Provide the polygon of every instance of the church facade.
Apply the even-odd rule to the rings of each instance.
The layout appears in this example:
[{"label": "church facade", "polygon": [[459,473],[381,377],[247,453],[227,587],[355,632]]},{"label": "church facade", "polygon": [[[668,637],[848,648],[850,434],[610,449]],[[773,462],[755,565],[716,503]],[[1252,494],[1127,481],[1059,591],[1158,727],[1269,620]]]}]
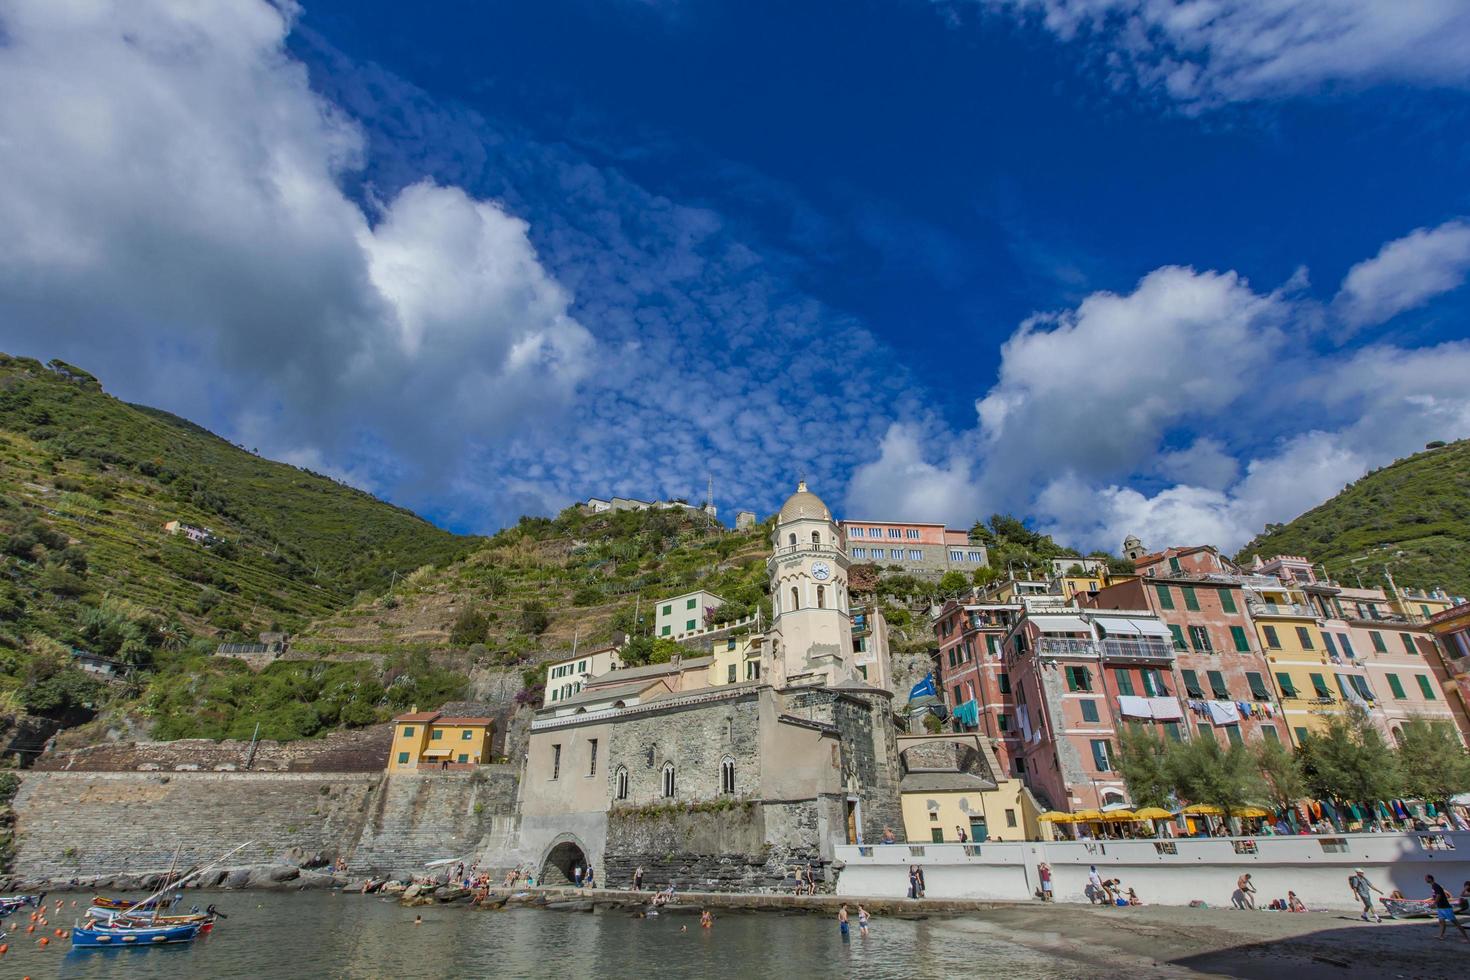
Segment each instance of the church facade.
[{"label": "church facade", "polygon": [[521,786],[518,831],[503,854],[483,856],[491,865],[522,865],[550,883],[572,877],[577,866],[593,866],[606,886],[626,886],[636,868],[644,868],[646,885],[733,890],[778,886],[794,865],[826,866],[837,844],[878,841],[886,826],[902,832],[891,670],[886,649],[854,651],[846,557],[827,505],[802,484],[779,511],[768,570],[773,609],[771,627],[753,640],[763,663],[756,680],[711,684],[711,657],[678,658],[668,664],[617,670],[590,679],[578,695],[541,709],[534,718]]}]

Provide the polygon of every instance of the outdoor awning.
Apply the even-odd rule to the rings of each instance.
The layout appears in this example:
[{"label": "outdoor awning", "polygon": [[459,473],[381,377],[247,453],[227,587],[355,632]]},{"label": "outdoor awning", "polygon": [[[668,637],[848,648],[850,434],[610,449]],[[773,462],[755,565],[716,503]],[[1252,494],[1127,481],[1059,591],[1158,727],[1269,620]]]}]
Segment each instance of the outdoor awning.
[{"label": "outdoor awning", "polygon": [[448,756],[452,754],[452,748],[431,748],[424,751],[422,755],[426,757],[443,756]]},{"label": "outdoor awning", "polygon": [[1167,626],[1156,620],[1129,618],[1109,619],[1098,619],[1098,624],[1111,633],[1126,634],[1134,634],[1168,638],[1172,636]]},{"label": "outdoor awning", "polygon": [[1048,615],[1046,616],[1034,616],[1030,619],[1042,633],[1082,633],[1091,635],[1091,630],[1088,624],[1078,616]]}]

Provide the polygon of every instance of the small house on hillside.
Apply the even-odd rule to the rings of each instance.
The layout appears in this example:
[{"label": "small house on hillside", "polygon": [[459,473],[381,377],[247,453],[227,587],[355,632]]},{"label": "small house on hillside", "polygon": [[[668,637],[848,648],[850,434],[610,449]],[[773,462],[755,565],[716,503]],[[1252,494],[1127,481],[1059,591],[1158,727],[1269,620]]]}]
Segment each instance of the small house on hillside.
[{"label": "small house on hillside", "polygon": [[393,719],[394,731],[387,768],[388,773],[404,772],[466,770],[491,762],[491,739],[494,719],[487,715],[461,716],[435,711],[431,712],[412,712]]}]

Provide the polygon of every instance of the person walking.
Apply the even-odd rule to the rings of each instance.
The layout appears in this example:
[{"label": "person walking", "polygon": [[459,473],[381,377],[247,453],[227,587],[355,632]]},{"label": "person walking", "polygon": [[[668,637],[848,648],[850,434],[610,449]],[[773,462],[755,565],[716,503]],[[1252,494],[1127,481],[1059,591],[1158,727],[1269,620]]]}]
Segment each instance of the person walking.
[{"label": "person walking", "polygon": [[584,883],[586,888],[591,889],[596,888],[595,879],[595,872],[593,867],[589,865],[586,870],[585,881]]},{"label": "person walking", "polygon": [[1447,927],[1452,925],[1461,933],[1462,941],[1470,942],[1470,935],[1465,926],[1458,921],[1448,892],[1437,882],[1432,874],[1426,874],[1424,879],[1431,889],[1436,913],[1439,920],[1439,940],[1445,940]]},{"label": "person walking", "polygon": [[1041,862],[1038,866],[1038,872],[1040,877],[1042,897],[1043,902],[1049,902],[1053,900],[1052,883],[1052,870],[1050,866],[1047,862]]},{"label": "person walking", "polygon": [[860,933],[860,937],[867,938],[869,935],[869,924],[870,918],[869,914],[863,906],[859,903],[858,908],[858,917]]},{"label": "person walking", "polygon": [[1256,908],[1253,897],[1256,893],[1256,889],[1252,882],[1250,873],[1244,873],[1238,879],[1237,885],[1240,897],[1240,904],[1242,908],[1254,910]]},{"label": "person walking", "polygon": [[643,887],[644,873],[644,868],[640,864],[635,871],[633,881],[633,886],[635,891],[641,891]]},{"label": "person walking", "polygon": [[963,828],[957,825],[956,827],[957,837],[958,841],[963,844],[968,842],[968,838],[966,833]]},{"label": "person walking", "polygon": [[1104,895],[1102,883],[1102,879],[1095,865],[1091,865],[1088,876],[1087,896],[1089,897],[1090,903],[1095,905]]},{"label": "person walking", "polygon": [[847,905],[844,902],[839,909],[838,919],[841,938],[845,943],[850,939],[849,931],[849,917]]},{"label": "person walking", "polygon": [[584,869],[580,864],[574,865],[574,878],[575,886],[580,889],[583,883]]},{"label": "person walking", "polygon": [[1349,877],[1348,882],[1350,887],[1363,906],[1363,910],[1360,917],[1363,921],[1368,921],[1371,914],[1373,922],[1382,922],[1381,918],[1374,909],[1373,903],[1372,892],[1384,893],[1367,879],[1364,869],[1356,868],[1353,875]]}]

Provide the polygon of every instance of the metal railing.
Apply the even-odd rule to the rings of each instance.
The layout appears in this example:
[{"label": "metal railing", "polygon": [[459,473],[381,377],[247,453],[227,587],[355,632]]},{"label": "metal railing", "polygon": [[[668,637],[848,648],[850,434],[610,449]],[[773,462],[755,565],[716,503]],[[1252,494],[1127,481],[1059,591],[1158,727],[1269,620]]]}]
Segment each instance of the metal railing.
[{"label": "metal railing", "polygon": [[1175,659],[1172,643],[1161,638],[1148,638],[1130,639],[1110,637],[1101,641],[1102,656],[1106,659],[1136,660],[1157,663],[1170,663]]},{"label": "metal railing", "polygon": [[1247,605],[1250,612],[1255,615],[1280,616],[1294,616],[1315,618],[1319,615],[1317,611],[1303,604],[1291,603],[1270,603],[1258,600],[1248,600]]},{"label": "metal railing", "polygon": [[1035,641],[1033,653],[1040,657],[1097,659],[1100,655],[1100,646],[1096,640],[1050,637],[1043,637]]}]

